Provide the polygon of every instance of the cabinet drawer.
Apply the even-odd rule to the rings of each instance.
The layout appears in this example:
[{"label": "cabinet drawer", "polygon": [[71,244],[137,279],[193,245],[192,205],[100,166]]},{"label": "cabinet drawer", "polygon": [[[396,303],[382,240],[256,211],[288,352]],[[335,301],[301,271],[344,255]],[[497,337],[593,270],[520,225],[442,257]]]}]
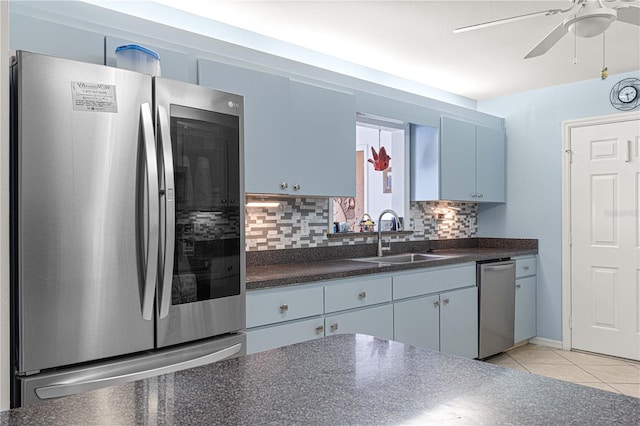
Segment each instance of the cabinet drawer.
[{"label": "cabinet drawer", "polygon": [[324,288],[325,304],[325,312],[327,313],[371,305],[391,301],[391,277],[383,278],[371,278],[352,280],[342,280],[331,283],[327,283]]},{"label": "cabinet drawer", "polygon": [[328,336],[338,334],[348,334],[352,333],[365,334],[386,339],[393,339],[393,304],[389,304],[380,306],[362,309],[325,317],[325,334]]},{"label": "cabinet drawer", "polygon": [[246,300],[247,314],[247,328],[318,315],[323,314],[323,289],[321,286],[298,289],[284,289],[260,290],[247,292]]},{"label": "cabinet drawer", "polygon": [[456,267],[448,267],[425,270],[418,273],[394,276],[393,279],[393,299],[396,300],[439,292],[459,288],[472,286],[476,286],[476,267],[475,262]]},{"label": "cabinet drawer", "polygon": [[536,270],[536,257],[529,257],[527,258],[516,258],[516,278],[521,277],[527,276],[536,275],[537,271]]},{"label": "cabinet drawer", "polygon": [[302,320],[275,326],[264,327],[247,331],[247,354],[253,353],[319,338],[324,337],[324,321],[322,317],[317,317],[319,318]]}]

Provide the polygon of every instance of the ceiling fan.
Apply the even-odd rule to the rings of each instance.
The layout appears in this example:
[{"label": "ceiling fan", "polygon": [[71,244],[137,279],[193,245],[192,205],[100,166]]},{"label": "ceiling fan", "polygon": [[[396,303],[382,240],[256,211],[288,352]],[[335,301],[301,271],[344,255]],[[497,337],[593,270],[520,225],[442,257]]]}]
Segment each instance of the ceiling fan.
[{"label": "ceiling fan", "polygon": [[[521,15],[463,27],[455,29],[454,33],[475,30],[540,16],[548,16],[560,14],[570,14],[550,32],[526,55],[525,59],[536,57],[544,54],[569,32],[578,37],[590,38],[601,34],[608,29],[612,22],[619,21],[640,26],[640,6],[628,4],[634,0],[571,0],[571,6],[565,9],[553,9]],[[605,3],[617,3],[611,7],[605,7]]]}]

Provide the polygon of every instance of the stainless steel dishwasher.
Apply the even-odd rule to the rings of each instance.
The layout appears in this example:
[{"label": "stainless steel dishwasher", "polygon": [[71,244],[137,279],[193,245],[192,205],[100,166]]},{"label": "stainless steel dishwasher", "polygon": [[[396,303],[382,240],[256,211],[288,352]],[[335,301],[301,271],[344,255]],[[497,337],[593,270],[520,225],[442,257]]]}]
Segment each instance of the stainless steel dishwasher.
[{"label": "stainless steel dishwasher", "polygon": [[502,352],[514,345],[515,282],[515,261],[504,259],[477,262],[477,276],[479,312],[479,343],[478,358],[483,359]]}]

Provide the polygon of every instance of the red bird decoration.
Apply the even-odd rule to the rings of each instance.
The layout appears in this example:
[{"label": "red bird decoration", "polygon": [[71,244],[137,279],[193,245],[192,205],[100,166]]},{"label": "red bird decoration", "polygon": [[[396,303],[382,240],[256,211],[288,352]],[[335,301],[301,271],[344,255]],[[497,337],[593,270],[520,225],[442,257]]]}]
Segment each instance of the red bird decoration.
[{"label": "red bird decoration", "polygon": [[388,156],[384,147],[380,147],[379,155],[372,146],[371,148],[373,159],[368,159],[368,161],[374,165],[374,170],[378,171],[382,171],[386,170],[389,166],[389,162],[391,158]]}]

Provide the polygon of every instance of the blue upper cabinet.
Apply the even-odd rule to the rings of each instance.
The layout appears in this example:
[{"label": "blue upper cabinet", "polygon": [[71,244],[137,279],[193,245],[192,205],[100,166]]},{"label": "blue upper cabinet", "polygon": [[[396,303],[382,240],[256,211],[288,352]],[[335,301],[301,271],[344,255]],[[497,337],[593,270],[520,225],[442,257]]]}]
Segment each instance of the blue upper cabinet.
[{"label": "blue upper cabinet", "polygon": [[280,153],[286,161],[286,167],[292,171],[293,180],[288,182],[290,193],[314,196],[355,196],[356,188],[355,132],[356,126],[355,97],[351,94],[300,82],[290,81],[290,105],[289,126],[290,146],[288,151]]},{"label": "blue upper cabinet", "polygon": [[440,199],[452,200],[486,202],[505,202],[505,144],[504,129],[495,129],[481,126],[448,117],[443,117],[441,122],[440,157]]},{"label": "blue upper cabinet", "polygon": [[13,12],[10,16],[10,48],[14,50],[22,50],[79,61],[100,64],[104,64],[104,38],[103,34],[87,31],[64,25],[34,18]]},{"label": "blue upper cabinet", "polygon": [[289,80],[284,77],[203,59],[198,59],[198,74],[199,84],[209,87],[242,95],[244,100],[245,189],[247,193],[256,193],[279,194],[292,189],[280,187],[282,183],[295,181],[291,163],[300,159],[294,158],[290,148],[289,135]]},{"label": "blue upper cabinet", "polygon": [[505,202],[505,144],[504,129],[488,128],[448,117],[442,117],[440,131],[434,127],[413,125],[411,129],[411,201],[446,200],[485,202]]},{"label": "blue upper cabinet", "polygon": [[487,202],[505,202],[506,198],[506,190],[505,186],[506,178],[505,174],[506,164],[505,136],[504,129],[494,129],[480,126],[476,126],[476,193],[478,201]]},{"label": "blue upper cabinet", "polygon": [[475,148],[476,128],[474,124],[449,118],[443,116],[441,126],[440,163],[440,199],[453,200],[476,200],[476,159]]},{"label": "blue upper cabinet", "polygon": [[161,75],[162,77],[185,82],[195,83],[195,81],[190,81],[189,76],[189,71],[188,66],[190,58],[188,54],[147,43],[134,40],[128,40],[110,36],[105,36],[105,65],[116,67],[116,58],[115,51],[118,46],[133,44],[138,44],[154,51],[159,54],[160,58]]}]

